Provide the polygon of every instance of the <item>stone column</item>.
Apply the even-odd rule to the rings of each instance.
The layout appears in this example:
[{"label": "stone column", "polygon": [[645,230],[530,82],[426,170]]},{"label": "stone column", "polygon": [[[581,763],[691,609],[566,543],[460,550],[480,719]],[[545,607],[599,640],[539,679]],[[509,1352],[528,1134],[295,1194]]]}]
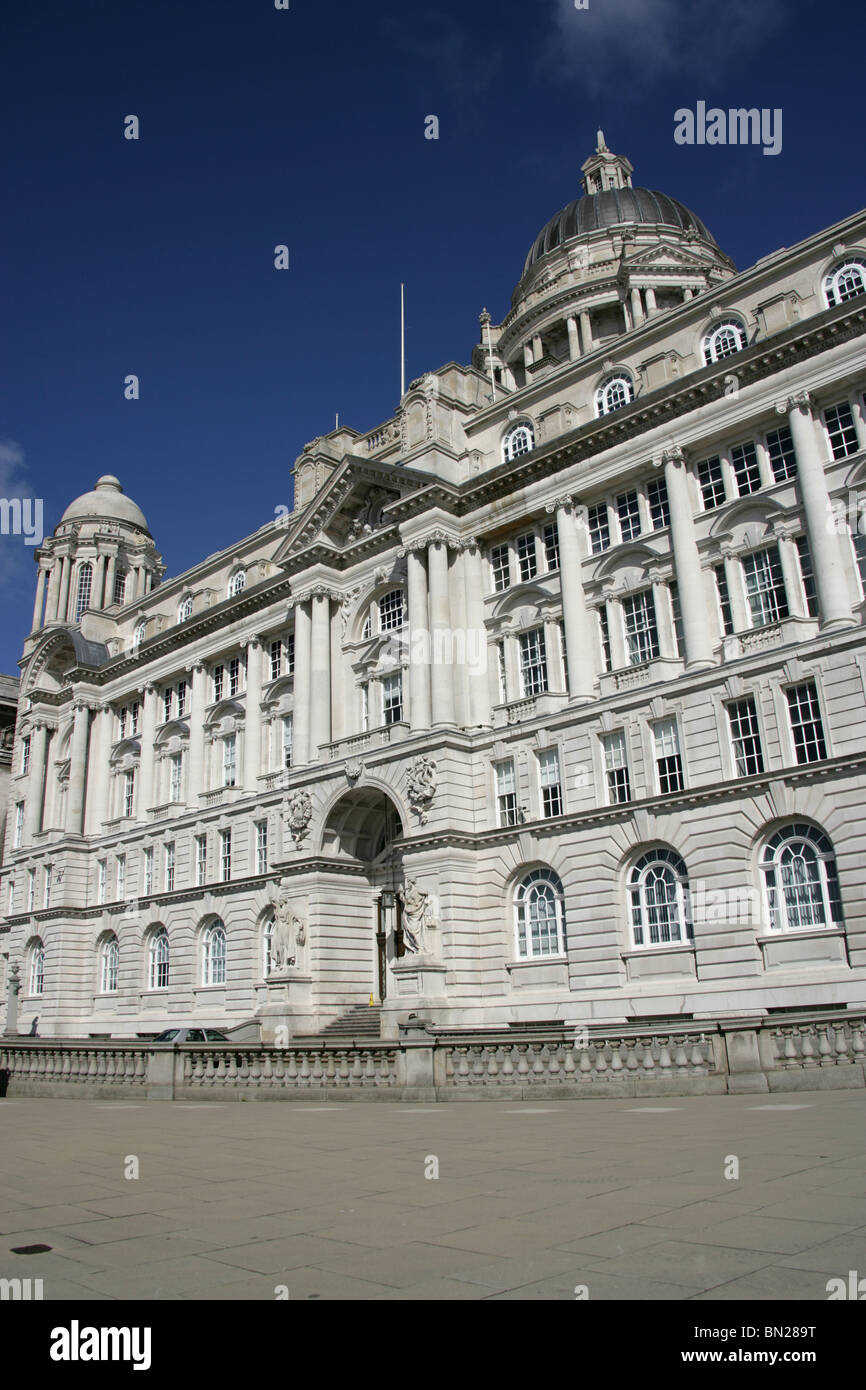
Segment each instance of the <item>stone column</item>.
[{"label": "stone column", "polygon": [[634,326],[637,326],[643,322],[645,317],[642,303],[640,289],[636,287],[632,287],[631,292],[631,307]]},{"label": "stone column", "polygon": [[535,334],[532,341],[533,359],[534,362],[539,362],[542,358],[544,354],[544,350],[541,335]]},{"label": "stone column", "polygon": [[103,705],[95,709],[91,739],[88,772],[88,794],[86,807],[85,830],[93,834],[101,834],[103,822],[109,819],[110,777],[110,758],[114,712],[109,706]]},{"label": "stone column", "polygon": [[658,308],[655,290],[653,287],[646,287],[645,293],[647,308],[647,315],[652,316],[657,313]]},{"label": "stone column", "polygon": [[108,560],[108,556],[104,553],[97,556],[94,575],[94,584],[90,606],[98,610],[102,609],[106,606],[105,599],[106,580]]},{"label": "stone column", "polygon": [[309,702],[311,647],[311,620],[309,600],[295,602],[295,662],[293,724],[293,765],[302,766],[310,761],[310,713]]},{"label": "stone column", "polygon": [[137,804],[139,821],[147,822],[147,813],[152,804],[154,780],[154,745],[157,715],[158,692],[155,685],[149,684],[145,687],[140,742],[141,753],[139,771]]},{"label": "stone column", "polygon": [[116,553],[113,553],[108,557],[103,607],[110,607],[114,601],[114,591],[116,579],[118,558]]},{"label": "stone column", "polygon": [[[555,514],[559,546],[562,607],[569,681],[569,695],[572,701],[585,701],[593,698],[595,677],[592,642],[583,585],[582,564],[583,558],[574,499],[570,496],[564,496],[547,505],[547,512]],[[585,517],[581,508],[580,521],[585,534]]]},{"label": "stone column", "polygon": [[309,685],[310,735],[310,760],[319,760],[323,755],[323,747],[331,741],[330,715],[331,691],[330,654],[331,650],[330,623],[330,596],[326,590],[314,592],[312,599],[311,632],[311,655]]},{"label": "stone column", "polygon": [[467,627],[466,634],[466,652],[468,665],[469,691],[469,722],[472,727],[489,727],[492,722],[492,716],[488,672],[488,638],[484,618],[484,592],[481,547],[474,537],[464,543],[463,553]]},{"label": "stone column", "polygon": [[60,562],[57,557],[52,557],[50,562],[48,590],[45,612],[45,623],[57,621],[60,572]]},{"label": "stone column", "polygon": [[629,663],[625,636],[621,597],[609,595],[606,599],[606,607],[610,640],[612,671],[624,669]]},{"label": "stone column", "polygon": [[342,647],[343,631],[343,609],[341,603],[335,602],[331,615],[330,634],[331,706],[331,739],[335,742],[346,736],[348,732],[346,721],[346,673]]},{"label": "stone column", "polygon": [[428,586],[424,555],[421,549],[407,549],[407,584],[409,635],[409,654],[410,718],[412,730],[428,730],[431,725],[431,678],[430,625],[428,607]]},{"label": "stone column", "polygon": [[66,814],[66,832],[71,835],[80,835],[83,831],[90,715],[89,707],[84,702],[78,702],[74,706],[72,735],[70,749],[70,762]]},{"label": "stone column", "polygon": [[42,723],[36,722],[31,727],[30,767],[25,810],[25,843],[33,845],[35,836],[42,830],[42,812],[45,789],[46,756],[47,746],[47,727]]},{"label": "stone column", "polygon": [[725,545],[722,549],[723,560],[732,617],[735,632],[740,633],[750,628],[751,624],[748,603],[744,588],[742,570],[739,560],[730,547]]},{"label": "stone column", "polygon": [[261,700],[262,694],[262,645],[259,637],[252,637],[247,645],[246,652],[247,665],[245,706],[243,788],[246,793],[255,793],[258,786],[257,779],[260,771],[262,726]]},{"label": "stone column", "polygon": [[798,477],[817,592],[822,630],[837,630],[855,625],[840,542],[831,524],[831,506],[824,468],[817,442],[809,394],[803,392],[776,405],[777,413],[787,417],[797,458]]},{"label": "stone column", "polygon": [[568,334],[569,350],[569,355],[571,360],[576,360],[580,358],[581,354],[580,349],[579,334],[577,318],[571,314],[566,321]]},{"label": "stone column", "polygon": [[59,622],[64,623],[68,621],[68,611],[71,567],[71,560],[70,556],[62,555],[61,560],[61,567],[57,617]]},{"label": "stone column", "polygon": [[452,654],[452,639],[449,594],[449,563],[447,538],[441,537],[430,542],[428,549],[429,596],[430,602],[432,701],[432,721],[434,725],[454,723],[453,667],[448,659]]},{"label": "stone column", "polygon": [[781,521],[773,526],[773,534],[776,539],[790,616],[798,618],[807,618],[798,552],[794,541],[789,533],[790,526]]},{"label": "stone column", "polygon": [[581,335],[584,355],[592,352],[594,345],[591,323],[591,318],[588,311],[582,311],[580,315]]},{"label": "stone column", "polygon": [[676,447],[662,454],[670,510],[671,526],[671,543],[677,580],[685,646],[684,658],[687,670],[706,668],[714,664],[712,630],[708,620],[703,575],[697,543],[684,452]]},{"label": "stone column", "polygon": [[189,740],[188,795],[189,803],[194,807],[198,805],[199,797],[204,789],[204,716],[206,704],[207,671],[203,662],[199,661],[193,664],[189,719]]},{"label": "stone column", "polygon": [[42,625],[42,617],[43,603],[45,594],[46,572],[45,567],[40,559],[38,571],[36,594],[33,613],[32,631],[37,631],[41,629]]}]

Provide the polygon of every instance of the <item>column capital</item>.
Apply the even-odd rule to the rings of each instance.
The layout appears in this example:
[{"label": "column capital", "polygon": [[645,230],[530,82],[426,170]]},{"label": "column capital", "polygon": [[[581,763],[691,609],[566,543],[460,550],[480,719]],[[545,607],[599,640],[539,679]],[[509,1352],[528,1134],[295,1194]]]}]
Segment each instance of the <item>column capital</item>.
[{"label": "column capital", "polygon": [[780,519],[773,522],[771,530],[774,537],[781,540],[792,539],[802,532],[802,525],[796,520],[789,519],[785,520]]},{"label": "column capital", "polygon": [[684,467],[687,462],[687,453],[680,445],[671,445],[662,450],[661,461],[662,467],[670,464],[676,467]]},{"label": "column capital", "polygon": [[562,494],[546,504],[545,510],[549,514],[554,514],[561,510],[569,512],[576,512],[579,505],[576,498],[573,494]]},{"label": "column capital", "polygon": [[775,407],[776,413],[783,416],[789,415],[793,410],[798,409],[805,411],[811,411],[814,399],[809,391],[801,391],[776,402]]},{"label": "column capital", "polygon": [[459,538],[441,528],[436,528],[425,537],[425,544],[428,546],[443,546],[447,549],[459,549],[461,545]]},{"label": "column capital", "polygon": [[457,548],[464,553],[473,551],[477,551],[480,555],[482,547],[478,537],[474,536],[470,536],[462,539],[458,544]]},{"label": "column capital", "polygon": [[323,584],[314,584],[295,595],[290,602],[290,606],[305,603],[317,598],[325,598],[339,603],[342,597],[339,592]]}]

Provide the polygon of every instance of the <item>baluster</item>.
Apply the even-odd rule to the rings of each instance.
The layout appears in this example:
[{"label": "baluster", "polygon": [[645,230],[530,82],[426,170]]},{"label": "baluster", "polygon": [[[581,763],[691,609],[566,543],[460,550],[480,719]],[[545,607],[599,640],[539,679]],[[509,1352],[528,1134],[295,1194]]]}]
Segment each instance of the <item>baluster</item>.
[{"label": "baluster", "polygon": [[850,1063],[851,1059],[849,1055],[848,1041],[846,1036],[844,1023],[840,1023],[835,1026],[836,1039],[836,1043],[835,1047],[837,1064],[846,1064]]},{"label": "baluster", "polygon": [[866,1041],[864,1041],[864,1032],[866,1032],[862,1023],[851,1024],[852,1052],[857,1060],[862,1060],[863,1055],[866,1050]]},{"label": "baluster", "polygon": [[611,1058],[610,1067],[611,1072],[615,1074],[620,1074],[623,1070],[623,1065],[620,1052],[621,1040],[615,1039],[610,1041]]},{"label": "baluster", "polygon": [[693,1071],[699,1073],[705,1073],[707,1066],[707,1056],[704,1051],[706,1040],[704,1035],[700,1035],[693,1040],[690,1057],[690,1061]]},{"label": "baluster", "polygon": [[672,1067],[672,1060],[670,1052],[670,1040],[667,1036],[659,1038],[660,1048],[658,1062],[659,1066],[665,1073],[669,1073]]},{"label": "baluster", "polygon": [[520,1077],[524,1077],[528,1075],[529,1071],[528,1052],[528,1044],[517,1044],[518,1059],[517,1072]]},{"label": "baluster", "polygon": [[502,1074],[506,1084],[510,1082],[515,1070],[512,1060],[513,1047],[507,1046],[503,1048]]},{"label": "baluster", "polygon": [[312,1076],[310,1064],[310,1057],[306,1051],[301,1054],[301,1066],[299,1076],[299,1084],[303,1087],[309,1087],[311,1084]]},{"label": "baluster", "polygon": [[674,1064],[679,1075],[687,1075],[688,1071],[688,1059],[684,1045],[687,1039],[680,1037],[677,1041],[675,1051]]},{"label": "baluster", "polygon": [[636,1039],[625,1039],[626,1055],[626,1071],[633,1072],[639,1070],[640,1063],[639,1063],[636,1052]]},{"label": "baluster", "polygon": [[821,1058],[821,1065],[833,1065],[835,1060],[833,1054],[833,1047],[829,1038],[829,1027],[825,1025],[819,1029],[819,1054]]},{"label": "baluster", "polygon": [[650,1073],[654,1071],[656,1065],[653,1050],[653,1038],[649,1037],[641,1043],[644,1047],[644,1054],[642,1063],[642,1067],[645,1072]]},{"label": "baluster", "polygon": [[820,1064],[815,1054],[815,1050],[813,1042],[813,1036],[811,1028],[805,1028],[800,1030],[800,1049],[802,1065],[807,1068],[813,1068]]}]

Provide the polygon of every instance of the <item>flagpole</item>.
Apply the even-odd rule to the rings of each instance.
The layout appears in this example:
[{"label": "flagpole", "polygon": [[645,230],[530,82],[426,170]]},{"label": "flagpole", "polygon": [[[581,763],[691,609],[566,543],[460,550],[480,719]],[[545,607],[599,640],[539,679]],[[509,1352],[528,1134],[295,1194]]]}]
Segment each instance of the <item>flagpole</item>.
[{"label": "flagpole", "polygon": [[401,282],[401,401],[405,393],[405,303],[404,284]]}]

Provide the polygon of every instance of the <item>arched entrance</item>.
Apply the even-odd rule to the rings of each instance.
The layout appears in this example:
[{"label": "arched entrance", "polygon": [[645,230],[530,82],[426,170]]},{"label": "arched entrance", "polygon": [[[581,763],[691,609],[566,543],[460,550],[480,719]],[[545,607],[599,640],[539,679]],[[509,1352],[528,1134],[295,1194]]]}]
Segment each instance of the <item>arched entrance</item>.
[{"label": "arched entrance", "polygon": [[400,843],[404,830],[400,812],[393,800],[382,789],[367,786],[354,789],[340,798],[327,817],[322,842],[322,853],[326,858],[350,860],[363,865],[365,883],[359,908],[366,916],[370,931],[370,991],[376,1003],[383,1004],[388,995],[391,965],[404,954],[399,891],[403,884],[402,852]]}]

